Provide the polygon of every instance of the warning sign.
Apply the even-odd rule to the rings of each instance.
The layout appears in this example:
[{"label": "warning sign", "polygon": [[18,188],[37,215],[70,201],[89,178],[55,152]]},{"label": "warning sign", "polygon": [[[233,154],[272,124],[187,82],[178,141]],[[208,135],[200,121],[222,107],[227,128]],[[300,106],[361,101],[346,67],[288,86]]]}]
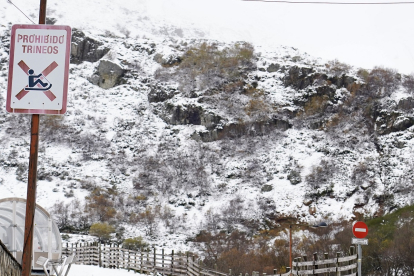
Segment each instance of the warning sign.
[{"label": "warning sign", "polygon": [[71,28],[67,26],[43,25],[13,25],[11,36],[9,70],[6,108],[9,113],[50,114],[64,114],[66,111],[71,40]]}]

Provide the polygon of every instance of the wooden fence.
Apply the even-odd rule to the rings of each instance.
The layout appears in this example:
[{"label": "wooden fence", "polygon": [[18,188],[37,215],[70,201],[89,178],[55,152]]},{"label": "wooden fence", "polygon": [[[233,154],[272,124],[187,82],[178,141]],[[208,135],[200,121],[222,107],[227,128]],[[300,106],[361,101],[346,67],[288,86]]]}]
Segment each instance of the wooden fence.
[{"label": "wooden fence", "polygon": [[[132,250],[116,245],[106,245],[95,243],[86,243],[82,244],[67,244],[63,249],[63,254],[68,255],[75,253],[77,260],[76,264],[93,265],[109,268],[121,268],[136,271],[142,273],[159,273],[163,275],[184,276],[232,276],[231,269],[228,274],[203,267],[201,262],[194,257],[196,256],[189,254],[175,253],[174,250],[167,254],[164,249],[160,250],[154,249],[138,251]],[[354,252],[354,247],[351,247],[349,256],[341,257],[339,252],[335,258],[328,259],[328,254],[324,254],[324,260],[319,260],[317,254],[315,253],[312,261],[308,261],[306,255],[300,258],[296,258],[293,263],[293,269],[283,274],[278,274],[274,269],[274,276],[278,275],[282,276],[295,275],[352,276],[356,276],[357,261],[357,256]],[[259,276],[259,272],[253,272],[251,276]]]},{"label": "wooden fence", "polygon": [[21,276],[21,272],[22,268],[21,266],[9,251],[4,244],[0,241],[0,275],[3,276]]},{"label": "wooden fence", "polygon": [[340,257],[340,253],[337,253],[335,258],[328,259],[328,255],[326,252],[324,255],[324,259],[319,260],[318,255],[315,253],[313,256],[313,260],[308,261],[306,256],[294,259],[292,273],[294,275],[321,275],[326,276],[330,275],[341,276],[356,276],[357,264],[357,254],[355,254],[355,248],[351,245],[349,256]]},{"label": "wooden fence", "polygon": [[201,264],[194,256],[189,254],[175,253],[174,250],[167,254],[164,249],[160,250],[153,249],[140,251],[131,250],[117,245],[106,245],[95,243],[87,243],[83,244],[67,244],[63,249],[62,254],[69,255],[75,252],[77,260],[76,264],[95,265],[108,268],[121,268],[136,271],[142,273],[148,273],[157,272],[165,275],[184,276],[228,276],[228,274],[213,270],[209,270],[202,268]]}]

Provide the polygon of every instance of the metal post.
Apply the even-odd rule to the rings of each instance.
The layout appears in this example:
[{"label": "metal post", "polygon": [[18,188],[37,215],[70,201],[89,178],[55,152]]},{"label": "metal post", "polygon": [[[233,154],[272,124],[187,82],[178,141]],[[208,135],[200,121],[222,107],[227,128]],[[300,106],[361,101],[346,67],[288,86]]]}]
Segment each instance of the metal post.
[{"label": "metal post", "polygon": [[[292,225],[289,225],[289,248],[290,252],[289,259],[290,268],[294,267],[292,265],[292,231],[291,233],[292,229]],[[290,274],[291,275],[293,275],[291,271]]]},{"label": "metal post", "polygon": [[362,274],[362,267],[361,269],[362,263],[362,248],[361,244],[358,244],[358,274],[356,275],[361,276]]},{"label": "metal post", "polygon": [[[28,276],[31,274],[32,258],[33,243],[34,221],[36,198],[37,163],[38,155],[38,145],[39,139],[38,135],[39,131],[39,114],[32,114],[31,133],[30,156],[29,163],[28,182],[26,206],[25,224],[24,241],[22,259],[22,276]],[[40,0],[39,19],[39,24],[45,24],[46,20],[46,12],[47,0]]]},{"label": "metal post", "polygon": [[39,115],[37,114],[32,115],[31,132],[31,137],[30,154],[29,165],[28,182],[27,193],[26,210],[25,223],[24,242],[22,260],[22,276],[29,276],[31,272],[32,256],[33,240],[34,224],[34,220],[36,200],[36,189],[37,167],[38,151],[38,147]]}]

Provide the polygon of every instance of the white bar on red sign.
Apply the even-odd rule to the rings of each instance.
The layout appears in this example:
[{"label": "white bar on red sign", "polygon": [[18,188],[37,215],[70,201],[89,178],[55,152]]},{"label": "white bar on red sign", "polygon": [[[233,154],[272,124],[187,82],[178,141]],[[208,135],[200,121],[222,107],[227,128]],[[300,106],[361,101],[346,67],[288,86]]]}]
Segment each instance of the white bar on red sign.
[{"label": "white bar on red sign", "polygon": [[355,228],[355,232],[365,232],[368,231],[364,228]]}]

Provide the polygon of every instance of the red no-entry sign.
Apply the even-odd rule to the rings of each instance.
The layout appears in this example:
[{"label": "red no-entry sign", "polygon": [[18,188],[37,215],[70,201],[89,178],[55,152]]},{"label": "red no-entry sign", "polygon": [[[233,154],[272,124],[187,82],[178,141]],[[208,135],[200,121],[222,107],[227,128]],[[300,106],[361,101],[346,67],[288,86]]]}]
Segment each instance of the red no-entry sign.
[{"label": "red no-entry sign", "polygon": [[368,229],[367,225],[363,222],[358,221],[358,222],[355,223],[352,230],[353,231],[353,235],[357,238],[362,239],[366,237],[368,233]]}]

